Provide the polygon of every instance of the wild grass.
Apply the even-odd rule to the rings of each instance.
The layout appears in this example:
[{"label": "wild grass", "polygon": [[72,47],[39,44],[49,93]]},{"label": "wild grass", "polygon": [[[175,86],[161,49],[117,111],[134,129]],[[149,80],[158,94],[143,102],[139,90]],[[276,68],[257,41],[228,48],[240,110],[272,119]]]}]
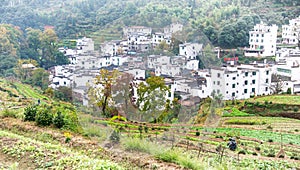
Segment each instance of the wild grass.
[{"label": "wild grass", "polygon": [[147,140],[146,139],[130,138],[126,138],[121,141],[121,143],[125,150],[130,151],[140,152],[147,153],[163,161],[168,162],[175,163],[185,168],[191,169],[195,170],[204,169],[203,164],[200,159],[194,158],[190,155],[191,154],[185,153],[179,149],[171,149]]}]

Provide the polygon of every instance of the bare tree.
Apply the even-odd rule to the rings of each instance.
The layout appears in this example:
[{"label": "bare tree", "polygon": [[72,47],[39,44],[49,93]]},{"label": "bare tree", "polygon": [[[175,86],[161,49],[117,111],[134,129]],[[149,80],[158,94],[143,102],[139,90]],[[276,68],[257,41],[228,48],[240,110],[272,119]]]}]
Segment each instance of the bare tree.
[{"label": "bare tree", "polygon": [[276,74],[272,74],[271,79],[271,83],[270,88],[273,94],[278,94],[283,91],[282,90],[282,89],[284,85],[284,83],[280,75],[279,75],[275,73]]}]

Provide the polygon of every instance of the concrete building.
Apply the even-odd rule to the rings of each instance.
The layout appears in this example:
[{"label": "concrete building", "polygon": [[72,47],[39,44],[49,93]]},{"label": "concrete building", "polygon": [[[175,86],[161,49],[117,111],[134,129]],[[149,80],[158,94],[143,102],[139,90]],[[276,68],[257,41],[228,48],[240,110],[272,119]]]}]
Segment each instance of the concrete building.
[{"label": "concrete building", "polygon": [[133,26],[129,27],[124,27],[123,30],[123,35],[124,37],[128,37],[128,35],[140,33],[150,36],[152,32],[152,28],[143,26]]},{"label": "concrete building", "polygon": [[151,46],[151,39],[146,34],[142,33],[135,33],[137,34],[132,34],[128,35],[127,42],[128,40],[128,51],[139,52],[145,52],[149,50]]},{"label": "concrete building", "polygon": [[168,45],[172,44],[171,43],[171,35],[166,34],[157,32],[157,33],[152,34],[152,38],[151,43],[153,48],[154,48],[160,44],[160,43],[164,42]]},{"label": "concrete building", "polygon": [[253,30],[249,31],[249,43],[250,47],[249,48],[245,48],[244,51],[245,56],[250,57],[257,57],[261,56],[262,57],[271,56],[275,56],[277,35],[278,26],[275,25],[269,26],[263,23],[261,23],[255,25]]},{"label": "concrete building", "polygon": [[232,65],[232,66],[221,67],[211,68],[211,74],[212,88],[217,94],[221,94],[224,100],[239,99],[245,99],[250,98],[250,96],[262,95],[266,95],[271,94],[270,86],[271,86],[271,74],[272,68],[265,64],[257,64],[255,65],[244,65],[236,66]]},{"label": "concrete building", "polygon": [[78,39],[76,43],[77,54],[80,54],[88,52],[93,52],[94,50],[94,42],[91,38],[87,38],[85,37],[81,39]]},{"label": "concrete building", "polygon": [[201,54],[201,53],[203,49],[203,44],[193,43],[183,43],[185,44],[180,44],[179,47],[179,55],[184,56],[191,60],[197,59],[196,58],[196,56],[200,54]]},{"label": "concrete building", "polygon": [[300,35],[300,16],[296,18],[289,21],[289,25],[282,25],[282,43],[285,44],[297,44],[299,43]]}]

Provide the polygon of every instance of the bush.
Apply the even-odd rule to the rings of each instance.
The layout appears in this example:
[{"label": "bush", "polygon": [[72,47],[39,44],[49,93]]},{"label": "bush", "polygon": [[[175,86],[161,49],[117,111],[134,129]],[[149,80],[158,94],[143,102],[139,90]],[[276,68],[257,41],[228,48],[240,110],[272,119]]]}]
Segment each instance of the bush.
[{"label": "bush", "polygon": [[37,106],[29,106],[25,108],[24,113],[25,118],[23,119],[26,121],[35,121],[35,119],[37,111]]},{"label": "bush", "polygon": [[115,130],[114,130],[109,138],[111,142],[115,143],[119,143],[120,141],[120,136],[119,132],[118,132]]},{"label": "bush", "polygon": [[37,125],[42,126],[48,126],[52,124],[53,116],[51,112],[49,112],[49,109],[45,108],[39,110],[38,111],[36,115],[35,120],[37,124]]},{"label": "bush", "polygon": [[246,155],[246,151],[245,150],[241,150],[237,153],[240,154]]},{"label": "bush", "polygon": [[260,147],[258,146],[256,146],[255,149],[256,151],[260,151]]},{"label": "bush", "polygon": [[53,122],[54,126],[60,129],[61,128],[65,125],[64,118],[64,117],[60,111],[56,113],[58,114],[54,117]]},{"label": "bush", "polygon": [[273,142],[273,139],[268,139],[268,142]]},{"label": "bush", "polygon": [[15,111],[11,110],[10,110],[6,108],[7,109],[4,109],[1,113],[1,117],[8,117],[17,118],[17,113]]},{"label": "bush", "polygon": [[298,112],[299,110],[298,106],[294,106],[293,110],[294,112]]},{"label": "bush", "polygon": [[195,135],[198,136],[200,136],[200,132],[198,130]]}]

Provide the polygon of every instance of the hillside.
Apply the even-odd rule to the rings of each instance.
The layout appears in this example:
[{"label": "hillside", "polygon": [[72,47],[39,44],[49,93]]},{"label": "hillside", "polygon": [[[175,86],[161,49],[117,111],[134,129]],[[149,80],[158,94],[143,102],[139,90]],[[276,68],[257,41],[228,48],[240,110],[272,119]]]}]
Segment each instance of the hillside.
[{"label": "hillside", "polygon": [[[43,94],[37,89],[14,80],[0,79],[0,94],[1,98],[0,125],[0,169],[35,169],[39,168],[46,169],[94,169],[100,168],[109,169],[192,169],[234,169],[238,167],[242,169],[286,169],[300,166],[300,142],[299,134],[300,120],[278,117],[269,117],[266,113],[270,112],[276,114],[283,112],[299,114],[297,110],[284,110],[291,106],[298,107],[300,96],[292,96],[288,99],[283,96],[264,96],[244,101],[226,101],[225,106],[218,111],[224,113],[218,119],[218,124],[211,126],[202,123],[186,122],[167,124],[158,124],[125,120],[117,117],[110,119],[104,119],[80,112],[81,108],[63,102],[57,101]],[[63,108],[63,113],[68,125],[59,129],[53,124],[46,126],[38,125],[39,121],[24,121],[26,108],[31,104],[37,104],[37,99],[41,99],[41,106],[38,110],[43,111],[44,106],[51,106],[46,115],[53,114],[53,109],[57,111]],[[238,144],[237,150],[233,151],[227,149],[227,143],[230,138],[235,138]],[[244,106],[248,106],[248,110],[267,108],[261,115],[255,113],[249,114]],[[70,121],[74,121],[80,127],[76,129],[70,129]],[[75,111],[75,119],[70,119],[71,110]],[[202,108],[202,112],[209,109]],[[46,112],[37,112],[38,115]],[[275,113],[273,106],[277,108]],[[283,104],[284,108],[279,109]]]},{"label": "hillside", "polygon": [[[103,0],[99,1],[95,0],[78,0],[74,1],[68,0],[66,1],[54,0],[47,2],[36,0],[15,0],[11,1],[5,0],[0,8],[1,15],[0,19],[0,23],[9,23],[17,26],[24,30],[29,27],[42,29],[46,25],[50,25],[55,27],[56,31],[61,38],[74,38],[84,36],[89,36],[93,37],[98,45],[105,40],[116,39],[120,39],[122,35],[122,26],[140,25],[153,27],[156,31],[173,22],[182,22],[187,28],[197,32],[203,32],[214,45],[220,45],[226,47],[222,42],[219,36],[225,26],[229,25],[234,26],[236,22],[246,21],[245,29],[240,23],[233,29],[240,32],[242,37],[241,40],[247,40],[247,32],[256,22],[263,21],[269,24],[276,24],[281,25],[287,23],[289,19],[297,17],[300,13],[298,1],[284,0],[286,1],[270,0],[225,0],[221,1],[215,0],[211,1],[197,0],[178,1],[178,0],[165,1],[149,0],[113,0]],[[228,48],[239,46],[243,47],[247,42],[241,41]],[[244,16],[252,16],[251,21]]]}]

